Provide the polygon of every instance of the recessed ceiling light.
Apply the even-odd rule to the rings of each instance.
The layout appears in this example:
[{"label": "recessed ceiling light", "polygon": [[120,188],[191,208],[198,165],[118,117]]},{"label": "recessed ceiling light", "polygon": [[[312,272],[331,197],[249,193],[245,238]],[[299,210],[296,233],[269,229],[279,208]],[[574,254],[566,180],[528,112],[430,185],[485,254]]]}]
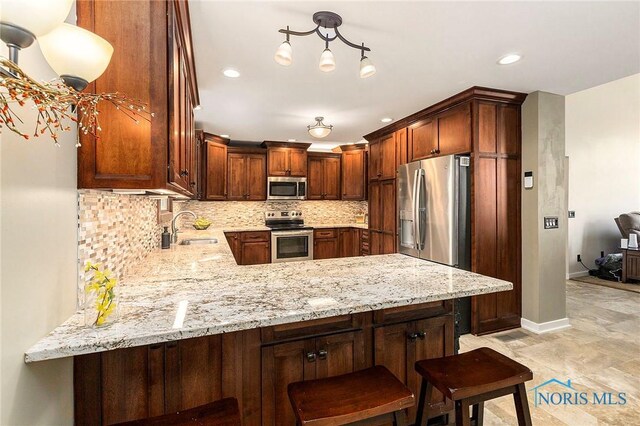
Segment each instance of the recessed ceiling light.
[{"label": "recessed ceiling light", "polygon": [[296,139],[288,139],[288,142],[296,142]]},{"label": "recessed ceiling light", "polygon": [[393,119],[389,117],[385,117],[380,120],[383,123],[388,123],[392,121],[393,121]]},{"label": "recessed ceiling light", "polygon": [[508,54],[502,57],[498,60],[498,64],[503,65],[513,64],[514,63],[518,61],[523,57],[519,54],[511,53],[513,54]]},{"label": "recessed ceiling light", "polygon": [[227,138],[231,137],[230,136],[226,134],[221,134],[220,137]]},{"label": "recessed ceiling light", "polygon": [[228,69],[224,69],[223,72],[224,76],[231,78],[238,78],[240,75],[239,71],[235,70],[236,69],[226,68]]}]

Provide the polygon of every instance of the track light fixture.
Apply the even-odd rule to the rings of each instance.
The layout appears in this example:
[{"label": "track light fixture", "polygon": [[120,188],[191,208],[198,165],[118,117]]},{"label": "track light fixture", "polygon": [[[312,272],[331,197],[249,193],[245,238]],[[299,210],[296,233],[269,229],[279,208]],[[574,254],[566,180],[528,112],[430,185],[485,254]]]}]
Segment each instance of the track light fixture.
[{"label": "track light fixture", "polygon": [[[341,40],[346,45],[361,51],[360,71],[359,74],[361,78],[366,78],[376,73],[376,69],[371,61],[365,54],[365,52],[370,52],[370,48],[366,47],[363,42],[360,46],[349,41],[339,32],[338,28],[342,23],[342,19],[337,13],[326,11],[320,11],[313,14],[313,21],[316,25],[316,28],[303,32],[293,31],[289,29],[288,25],[286,29],[280,29],[279,32],[286,35],[286,39],[278,48],[274,58],[276,62],[284,66],[289,66],[292,62],[292,47],[290,43],[290,36],[306,36],[315,33],[325,42],[325,48],[320,58],[319,67],[322,72],[329,72],[334,70],[336,65],[334,56],[329,47],[329,43],[337,39]],[[333,30],[333,37],[326,31],[322,31],[321,28],[325,30]]]}]

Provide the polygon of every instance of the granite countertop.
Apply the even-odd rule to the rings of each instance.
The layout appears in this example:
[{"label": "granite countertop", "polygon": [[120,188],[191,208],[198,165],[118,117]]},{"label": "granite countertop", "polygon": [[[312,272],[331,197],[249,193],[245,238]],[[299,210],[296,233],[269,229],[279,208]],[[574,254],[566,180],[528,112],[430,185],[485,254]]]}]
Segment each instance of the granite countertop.
[{"label": "granite countertop", "polygon": [[[26,363],[176,340],[307,320],[502,291],[513,289],[511,283],[399,254],[306,261],[247,266],[237,266],[223,233],[234,228],[181,233],[181,238],[216,237],[220,243],[211,245],[172,246],[169,250],[154,250],[120,284],[119,320],[110,326],[96,330],[84,326],[84,314],[79,311],[24,353]],[[188,304],[182,323],[177,316],[179,303]]]}]

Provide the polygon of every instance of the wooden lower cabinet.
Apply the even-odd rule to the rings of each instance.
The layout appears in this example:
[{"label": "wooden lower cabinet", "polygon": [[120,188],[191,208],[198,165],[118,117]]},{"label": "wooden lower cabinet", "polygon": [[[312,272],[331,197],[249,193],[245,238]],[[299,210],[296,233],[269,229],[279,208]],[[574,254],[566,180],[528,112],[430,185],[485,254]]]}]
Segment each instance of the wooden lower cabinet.
[{"label": "wooden lower cabinet", "polygon": [[[425,305],[410,306],[274,326],[78,356],[74,358],[75,425],[105,425],[134,420],[190,408],[226,397],[238,398],[244,426],[275,425],[291,425],[295,423],[287,393],[288,383],[345,374],[379,364],[386,366],[418,396],[419,378],[412,368],[416,360],[452,354],[454,349],[453,315],[450,302],[433,302]],[[451,407],[443,403],[441,395],[437,394],[432,401],[433,414],[448,411]],[[415,410],[409,410],[410,420],[414,418]]]},{"label": "wooden lower cabinet", "polygon": [[262,352],[262,399],[263,425],[295,425],[295,419],[287,393],[287,387],[289,383],[344,374],[364,368],[365,362],[365,351],[363,331],[344,332],[332,335],[277,344],[263,347]]},{"label": "wooden lower cabinet", "polygon": [[[420,390],[421,376],[415,372],[414,367],[416,361],[424,359],[435,358],[453,354],[454,347],[453,340],[453,316],[449,315],[427,319],[423,319],[381,326],[374,329],[374,364],[383,365],[410,388],[418,398]],[[450,411],[453,407],[450,401],[446,402],[444,397],[439,391],[435,390],[429,408],[430,413],[436,416]],[[414,423],[416,414],[416,407],[407,410],[409,423]]]},{"label": "wooden lower cabinet", "polygon": [[250,265],[271,263],[271,237],[269,231],[252,231],[248,232],[230,232],[224,233],[237,264],[242,265]]},{"label": "wooden lower cabinet", "polygon": [[361,247],[361,230],[356,228],[341,228],[337,231],[339,232],[339,257],[354,257],[360,255]]},{"label": "wooden lower cabinet", "polygon": [[346,257],[360,256],[361,238],[361,230],[357,228],[329,228],[327,229],[318,229],[314,230],[314,259],[322,259]]}]

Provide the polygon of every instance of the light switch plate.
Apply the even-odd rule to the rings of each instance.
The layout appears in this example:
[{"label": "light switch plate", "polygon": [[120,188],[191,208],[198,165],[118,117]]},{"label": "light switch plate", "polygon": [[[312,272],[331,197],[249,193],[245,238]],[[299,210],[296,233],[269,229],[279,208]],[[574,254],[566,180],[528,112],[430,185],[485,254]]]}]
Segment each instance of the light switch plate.
[{"label": "light switch plate", "polygon": [[559,222],[558,217],[544,217],[544,229],[555,229],[559,227]]},{"label": "light switch plate", "polygon": [[527,189],[532,189],[534,185],[533,171],[526,171],[524,174],[524,188]]},{"label": "light switch plate", "polygon": [[571,211],[573,210],[569,211],[568,212],[568,218],[575,218],[575,211]]}]

